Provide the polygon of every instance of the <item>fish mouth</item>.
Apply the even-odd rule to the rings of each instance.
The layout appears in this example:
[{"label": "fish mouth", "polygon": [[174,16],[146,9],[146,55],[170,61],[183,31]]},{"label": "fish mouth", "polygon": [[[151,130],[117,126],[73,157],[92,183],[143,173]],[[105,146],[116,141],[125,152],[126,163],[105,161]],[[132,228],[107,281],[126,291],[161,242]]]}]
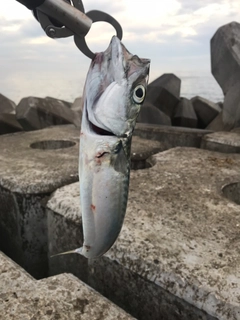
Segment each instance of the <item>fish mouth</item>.
[{"label": "fish mouth", "polygon": [[113,133],[102,128],[95,125],[89,121],[89,124],[90,128],[95,134],[103,136],[116,136]]},{"label": "fish mouth", "polygon": [[106,136],[115,136],[115,134],[113,132],[109,131],[106,130],[101,127],[94,124],[89,120],[88,110],[86,110],[86,116],[89,128],[91,132],[97,134],[95,135]]}]

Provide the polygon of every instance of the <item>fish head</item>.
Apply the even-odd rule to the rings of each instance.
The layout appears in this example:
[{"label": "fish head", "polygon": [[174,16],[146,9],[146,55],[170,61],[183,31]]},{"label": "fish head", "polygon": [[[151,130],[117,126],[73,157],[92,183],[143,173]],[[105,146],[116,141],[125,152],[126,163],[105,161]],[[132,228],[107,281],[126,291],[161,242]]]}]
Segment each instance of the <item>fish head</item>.
[{"label": "fish head", "polygon": [[136,55],[130,53],[116,36],[114,36],[105,52],[97,53],[91,64],[88,74],[85,86],[85,106],[89,122],[98,128],[111,133],[113,135],[120,137],[130,136],[132,134],[140,108],[145,98],[149,72],[150,60],[146,59],[141,59]]}]

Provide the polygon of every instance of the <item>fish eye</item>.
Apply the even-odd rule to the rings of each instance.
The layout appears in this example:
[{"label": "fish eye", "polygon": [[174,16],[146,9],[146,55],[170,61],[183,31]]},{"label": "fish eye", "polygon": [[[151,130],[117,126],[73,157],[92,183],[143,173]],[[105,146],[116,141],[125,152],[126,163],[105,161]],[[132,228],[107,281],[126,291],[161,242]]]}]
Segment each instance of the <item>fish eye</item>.
[{"label": "fish eye", "polygon": [[134,88],[133,93],[133,99],[135,103],[140,104],[142,103],[145,97],[145,92],[146,94],[145,87],[142,85],[138,85]]}]

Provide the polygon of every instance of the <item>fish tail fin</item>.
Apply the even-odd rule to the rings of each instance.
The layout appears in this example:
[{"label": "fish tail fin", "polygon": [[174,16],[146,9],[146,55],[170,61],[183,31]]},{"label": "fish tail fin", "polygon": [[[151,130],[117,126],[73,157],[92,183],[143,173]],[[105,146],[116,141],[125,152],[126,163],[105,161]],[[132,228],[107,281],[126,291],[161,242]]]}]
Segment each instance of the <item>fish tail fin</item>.
[{"label": "fish tail fin", "polygon": [[82,248],[78,248],[78,249],[71,250],[69,251],[63,252],[53,255],[50,256],[50,258],[58,256],[63,255],[74,253],[82,254]]}]

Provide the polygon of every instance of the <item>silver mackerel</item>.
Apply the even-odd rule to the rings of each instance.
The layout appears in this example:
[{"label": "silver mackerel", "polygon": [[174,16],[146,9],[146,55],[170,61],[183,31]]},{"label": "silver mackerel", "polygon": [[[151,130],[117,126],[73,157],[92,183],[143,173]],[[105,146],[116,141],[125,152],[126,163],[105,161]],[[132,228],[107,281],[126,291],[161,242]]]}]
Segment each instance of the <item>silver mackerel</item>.
[{"label": "silver mackerel", "polygon": [[105,53],[97,53],[90,66],[85,85],[83,99],[84,103],[80,142],[80,154],[79,171],[81,206],[83,226],[84,242],[83,247],[75,251],[89,258],[96,258],[108,251],[119,235],[123,222],[126,210],[129,184],[131,139],[140,109],[145,97],[149,71],[150,61],[131,54],[115,35]]},{"label": "silver mackerel", "polygon": [[105,52],[97,53],[90,66],[86,80],[83,97],[83,112],[80,139],[79,173],[81,206],[84,240],[83,247],[65,253],[79,253],[88,258],[95,258],[99,257],[109,250],[116,240],[120,232],[126,212],[129,184],[131,139],[139,112],[145,97],[149,71],[150,59],[141,59],[137,56],[130,53],[115,35]]}]

